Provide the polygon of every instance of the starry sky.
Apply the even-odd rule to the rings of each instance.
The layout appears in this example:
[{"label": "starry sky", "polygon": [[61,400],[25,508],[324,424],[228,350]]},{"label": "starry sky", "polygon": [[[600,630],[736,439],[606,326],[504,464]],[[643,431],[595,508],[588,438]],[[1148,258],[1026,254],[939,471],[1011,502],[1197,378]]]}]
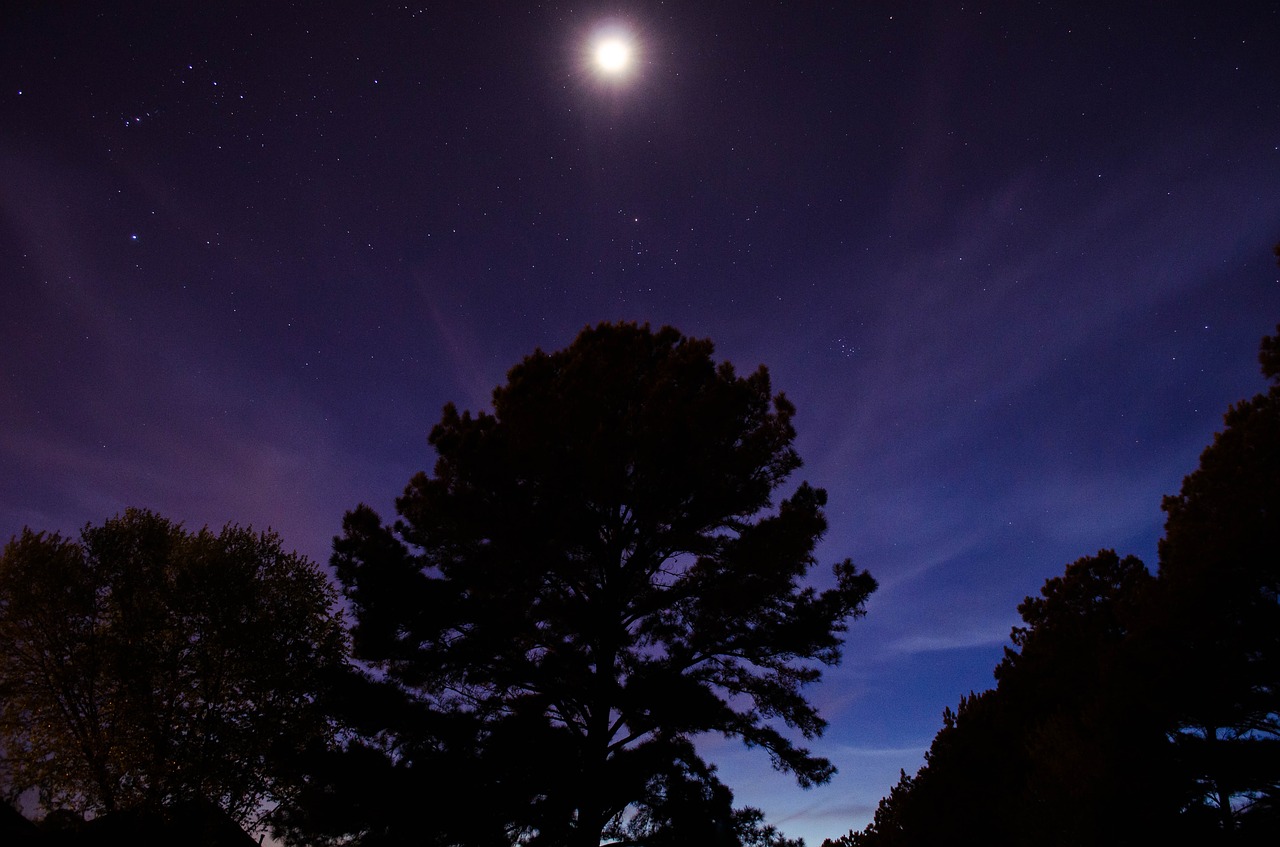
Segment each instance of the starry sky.
[{"label": "starry sky", "polygon": [[[866,618],[852,626],[845,661],[813,694],[832,724],[816,747],[841,768],[830,785],[803,792],[758,752],[709,739],[703,747],[742,802],[812,845],[863,825],[902,769],[915,770],[948,705],[989,685],[1020,601],[1071,561],[1107,546],[1154,564],[1162,495],[1175,492],[1232,401],[1261,389],[1256,343],[1280,320],[1280,281],[1271,248],[1280,238],[1280,14],[1277,3],[870,3],[688,2],[229,3],[6,3],[0,22],[0,537],[29,527],[67,532],[139,505],[195,526],[235,523],[279,530],[287,545],[325,563],[343,512],[363,500],[386,515],[411,474],[433,464],[425,435],[447,400],[477,410],[525,353],[563,348],[583,326],[605,320],[646,321],[710,339],[743,372],[763,362],[796,405],[803,478],[829,490],[831,528],[819,551],[824,565],[849,555],[881,581]],[[605,29],[629,36],[634,60],[625,74],[606,77],[591,61],[590,44]]]}]

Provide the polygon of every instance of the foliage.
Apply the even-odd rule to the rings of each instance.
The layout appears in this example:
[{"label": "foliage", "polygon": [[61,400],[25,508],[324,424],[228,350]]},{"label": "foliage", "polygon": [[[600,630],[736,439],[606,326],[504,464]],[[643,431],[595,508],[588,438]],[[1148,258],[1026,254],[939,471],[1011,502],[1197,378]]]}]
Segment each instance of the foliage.
[{"label": "foliage", "polygon": [[1137,559],[1105,551],[1074,563],[1018,608],[1026,625],[1015,628],[993,690],[965,698],[956,714],[949,710],[918,774],[903,777],[881,804],[868,828],[828,843],[835,847],[895,847],[944,843],[958,833],[980,833],[985,844],[1271,844],[1280,833],[1280,326],[1277,336],[1262,339],[1260,358],[1264,375],[1274,381],[1269,391],[1232,406],[1195,472],[1186,477],[1180,493],[1163,501],[1167,517],[1158,573],[1154,579]]},{"label": "foliage", "polygon": [[[493,771],[493,757],[483,751],[476,717],[461,711],[444,712],[404,695],[396,685],[353,672],[341,677],[330,690],[329,710],[340,717],[345,741],[339,748],[313,747],[298,764],[308,779],[291,803],[277,809],[270,820],[275,834],[289,843],[313,845],[359,844],[363,847],[386,847],[408,843],[419,845],[488,845],[506,847],[518,839],[518,832],[508,828],[509,810],[528,805],[531,796],[523,788],[517,763],[532,769],[555,767],[535,738],[526,736],[522,759],[512,758],[501,779]],[[476,803],[483,803],[485,814],[476,815]]]},{"label": "foliage", "polygon": [[1251,820],[1268,819],[1273,830],[1280,807],[1280,329],[1276,337],[1264,338],[1259,359],[1272,384],[1269,391],[1233,405],[1224,416],[1226,427],[1201,455],[1199,468],[1185,479],[1179,494],[1165,498],[1166,532],[1160,546],[1161,603],[1156,631],[1172,655],[1169,693],[1175,709],[1176,741],[1181,759],[1198,789],[1195,804],[1225,834],[1251,826]]},{"label": "foliage", "polygon": [[279,799],[289,790],[283,760],[327,734],[327,723],[313,705],[323,674],[343,659],[344,639],[339,619],[330,611],[334,595],[323,573],[303,557],[283,550],[277,535],[228,526],[216,535],[207,529],[192,533],[151,512],[131,509],[99,526],[86,526],[78,541],[26,529],[5,547],[0,564],[0,729],[11,796],[37,788],[44,808],[96,812],[157,809],[188,801],[212,801],[242,824],[268,799]]},{"label": "foliage", "polygon": [[1151,688],[1127,661],[1123,650],[1152,579],[1140,560],[1105,550],[1069,565],[1063,575],[1047,581],[1039,597],[1029,597],[1018,607],[1025,625],[1013,629],[1013,644],[996,671],[997,688],[963,698],[956,711],[948,710],[918,774],[903,777],[880,805],[866,830],[845,836],[840,847],[895,847],[943,843],[959,832],[981,832],[983,844],[1001,845],[1141,844],[1163,830],[1176,812],[1161,772],[1163,735],[1160,721],[1151,722]]},{"label": "foliage", "polygon": [[603,324],[583,331],[567,350],[527,356],[493,394],[493,412],[472,415],[449,405],[428,439],[439,455],[432,474],[416,474],[397,503],[400,520],[388,527],[364,505],[348,514],[332,560],[356,615],[356,653],[433,712],[468,715],[480,724],[474,745],[503,789],[528,798],[512,806],[513,823],[532,843],[598,844],[602,832],[631,827],[656,844],[659,832],[691,818],[685,807],[727,808],[717,783],[688,742],[700,732],[718,732],[761,748],[804,786],[828,780],[835,768],[795,743],[790,732],[812,739],[826,724],[802,692],[841,657],[841,636],[850,618],[859,616],[875,582],[847,561],[837,564],[828,590],[805,586],[816,543],[826,529],[824,492],[802,483],[771,509],[773,495],[801,462],[793,447],[793,407],[781,394],[773,396],[765,368],[741,378],[728,363],[715,364],[711,342],[682,337],[675,329]]}]

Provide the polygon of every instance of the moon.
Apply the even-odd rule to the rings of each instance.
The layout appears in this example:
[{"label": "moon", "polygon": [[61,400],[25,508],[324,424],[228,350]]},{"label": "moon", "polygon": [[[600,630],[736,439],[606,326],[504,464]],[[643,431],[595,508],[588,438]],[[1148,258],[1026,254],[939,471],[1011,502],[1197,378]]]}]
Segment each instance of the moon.
[{"label": "moon", "polygon": [[610,36],[598,41],[594,51],[594,55],[597,66],[607,74],[619,74],[626,70],[630,63],[632,50],[631,46],[627,40],[618,36]]}]

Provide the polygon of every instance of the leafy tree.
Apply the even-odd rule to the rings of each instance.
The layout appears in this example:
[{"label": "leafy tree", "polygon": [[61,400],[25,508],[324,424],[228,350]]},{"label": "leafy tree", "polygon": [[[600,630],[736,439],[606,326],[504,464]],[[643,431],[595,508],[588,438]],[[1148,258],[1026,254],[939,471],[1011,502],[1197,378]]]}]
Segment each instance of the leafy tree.
[{"label": "leafy tree", "polygon": [[12,796],[37,788],[44,808],[99,812],[154,810],[185,802],[213,802],[242,824],[267,801],[287,795],[290,783],[281,768],[286,757],[328,734],[326,719],[313,705],[322,674],[342,661],[346,647],[340,621],[331,611],[334,594],[323,573],[303,557],[284,551],[276,535],[228,526],[217,535],[206,529],[192,533],[149,511],[131,509],[99,526],[86,526],[78,541],[26,529],[7,544],[0,559],[0,738]]},{"label": "leafy tree", "polygon": [[449,404],[428,438],[439,456],[432,472],[415,475],[396,505],[401,520],[388,527],[365,505],[348,514],[332,560],[357,617],[353,633],[357,654],[434,712],[467,714],[479,723],[478,747],[507,789],[528,794],[514,825],[532,842],[591,845],[632,818],[648,835],[692,796],[723,810],[714,781],[688,741],[701,732],[718,732],[767,751],[775,764],[806,786],[826,781],[835,768],[796,743],[786,728],[810,739],[826,726],[802,690],[820,679],[820,666],[839,662],[846,621],[860,615],[876,583],[847,560],[835,565],[831,588],[821,591],[803,584],[825,526],[825,492],[802,483],[772,509],[772,497],[801,462],[794,448],[793,405],[772,391],[765,368],[740,378],[729,363],[715,363],[711,342],[686,338],[673,329],[603,324],[583,331],[568,349],[525,357],[493,395],[493,411],[472,415]]}]

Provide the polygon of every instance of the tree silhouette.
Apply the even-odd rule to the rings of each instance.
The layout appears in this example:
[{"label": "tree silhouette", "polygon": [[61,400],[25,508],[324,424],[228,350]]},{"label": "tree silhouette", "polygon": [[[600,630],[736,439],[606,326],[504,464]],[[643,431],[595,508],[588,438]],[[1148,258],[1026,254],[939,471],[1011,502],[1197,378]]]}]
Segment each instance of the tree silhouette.
[{"label": "tree silhouette", "polygon": [[960,833],[980,833],[982,843],[992,845],[1049,845],[1170,843],[1180,803],[1170,781],[1163,720],[1151,677],[1125,652],[1154,580],[1140,560],[1105,550],[1070,564],[1062,576],[1048,579],[1038,597],[1028,597],[1018,608],[1025,625],[1014,628],[1011,647],[996,670],[997,688],[963,698],[955,711],[949,709],[917,775],[905,775],[880,805],[871,824],[861,833],[851,833],[837,843],[842,847],[897,847],[945,843]]},{"label": "tree silhouette", "polygon": [[335,596],[323,573],[303,557],[283,551],[277,536],[229,526],[216,535],[205,528],[193,534],[151,512],[130,509],[120,516],[83,530],[79,542],[26,529],[5,547],[0,564],[0,738],[12,796],[37,788],[44,808],[101,813],[129,810],[152,811],[190,801],[215,803],[242,824],[267,800],[286,796],[290,786],[282,764],[293,752],[328,734],[326,719],[313,705],[321,675],[344,659],[344,638],[340,622],[329,608]]},{"label": "tree silhouette", "polygon": [[[439,455],[432,474],[417,474],[396,504],[401,519],[389,527],[364,505],[348,514],[332,560],[356,615],[356,654],[436,711],[468,714],[483,724],[478,742],[494,773],[528,793],[520,824],[530,843],[592,845],[634,813],[651,822],[674,812],[692,790],[715,794],[714,782],[688,742],[698,733],[715,731],[768,751],[774,764],[807,786],[828,780],[834,767],[795,743],[785,728],[812,739],[826,724],[801,691],[841,657],[841,635],[876,584],[847,560],[836,565],[827,591],[802,585],[825,527],[825,493],[802,483],[771,510],[772,497],[801,462],[793,447],[792,406],[781,394],[774,396],[764,367],[745,378],[714,358],[711,342],[682,337],[675,329],[603,324],[583,331],[568,349],[525,357],[493,395],[493,413],[460,413],[450,404],[428,439]],[[546,754],[535,771],[521,765],[532,749]]]},{"label": "tree silhouette", "polygon": [[551,772],[561,763],[544,749],[537,735],[519,732],[509,721],[502,732],[489,732],[483,741],[507,750],[504,758],[493,755],[480,738],[481,721],[473,714],[458,710],[444,711],[405,695],[398,685],[352,672],[341,676],[327,691],[329,712],[336,717],[345,742],[340,747],[314,746],[297,762],[306,779],[299,792],[270,816],[274,833],[289,843],[313,845],[359,844],[363,847],[389,847],[402,844],[507,847],[519,839],[518,823],[527,825],[532,794],[527,788],[529,772]]},{"label": "tree silhouette", "polygon": [[1021,795],[1013,807],[1018,844],[1143,844],[1155,839],[1169,844],[1177,827],[1173,819],[1183,804],[1171,775],[1166,738],[1166,705],[1149,666],[1150,656],[1138,649],[1155,581],[1140,559],[1105,550],[1069,565],[1063,576],[1047,580],[1039,598],[1028,598],[1018,609],[1027,626],[1013,630],[1014,645],[996,671],[1000,692],[1015,702],[1026,716],[1020,742],[1025,758]]},{"label": "tree silhouette", "polygon": [[978,833],[986,845],[1274,844],[1280,833],[1280,332],[1263,339],[1259,357],[1270,391],[1231,406],[1197,470],[1185,478],[1180,494],[1163,499],[1167,520],[1154,579],[1137,559],[1105,550],[1076,562],[1018,607],[1024,621],[996,672],[997,688],[962,700],[959,711],[948,711],[917,775],[903,774],[866,829],[828,842],[833,847],[897,847],[943,843],[959,833]]},{"label": "tree silhouette", "polygon": [[1264,375],[1273,380],[1269,391],[1231,406],[1224,417],[1225,427],[1201,455],[1198,469],[1185,478],[1179,495],[1164,498],[1166,533],[1160,545],[1160,606],[1157,632],[1170,654],[1169,696],[1175,707],[1177,742],[1181,760],[1197,787],[1197,808],[1223,835],[1264,825],[1272,835],[1280,831],[1280,329],[1277,336],[1264,338],[1259,357]]}]

